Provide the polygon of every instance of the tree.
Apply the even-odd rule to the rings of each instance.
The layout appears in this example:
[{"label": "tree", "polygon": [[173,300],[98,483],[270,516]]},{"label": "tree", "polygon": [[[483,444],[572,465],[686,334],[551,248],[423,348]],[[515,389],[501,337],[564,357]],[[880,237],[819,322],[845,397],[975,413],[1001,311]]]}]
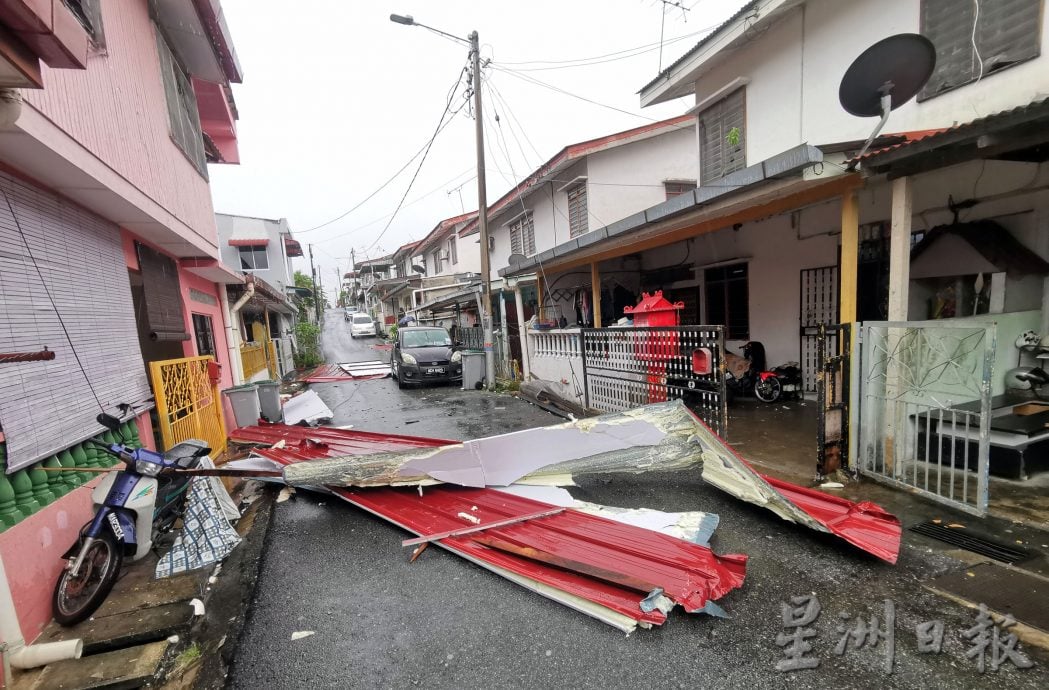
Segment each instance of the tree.
[{"label": "tree", "polygon": [[[295,286],[309,289],[315,293],[316,291],[311,277],[300,271],[296,270],[293,277]],[[314,305],[314,301],[313,297],[300,297],[300,302],[304,307],[312,309]]]}]

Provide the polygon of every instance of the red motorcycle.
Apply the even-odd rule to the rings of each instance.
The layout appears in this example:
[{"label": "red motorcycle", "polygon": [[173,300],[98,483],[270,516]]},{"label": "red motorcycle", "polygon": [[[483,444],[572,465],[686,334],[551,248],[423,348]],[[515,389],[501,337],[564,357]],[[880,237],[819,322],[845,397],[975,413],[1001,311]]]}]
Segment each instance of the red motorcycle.
[{"label": "red motorcycle", "polygon": [[726,389],[729,403],[733,401],[736,395],[753,395],[765,403],[773,403],[781,399],[800,398],[802,385],[800,368],[791,364],[780,366],[770,370],[766,368],[765,350],[761,342],[754,341],[744,344],[742,357],[726,350]]}]

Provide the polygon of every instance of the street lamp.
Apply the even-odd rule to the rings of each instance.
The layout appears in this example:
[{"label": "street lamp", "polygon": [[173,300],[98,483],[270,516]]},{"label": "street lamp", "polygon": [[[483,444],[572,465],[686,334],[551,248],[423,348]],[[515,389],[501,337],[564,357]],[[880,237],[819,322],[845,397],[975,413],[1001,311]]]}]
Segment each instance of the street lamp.
[{"label": "street lamp", "polygon": [[495,380],[495,370],[491,308],[492,303],[491,292],[489,245],[486,187],[484,145],[479,48],[479,36],[477,31],[473,31],[465,39],[416,22],[412,16],[391,14],[389,18],[392,22],[408,26],[418,26],[469,46],[472,61],[478,191],[478,222],[480,237],[482,288],[481,320],[483,330],[487,385],[490,390],[494,388]]}]

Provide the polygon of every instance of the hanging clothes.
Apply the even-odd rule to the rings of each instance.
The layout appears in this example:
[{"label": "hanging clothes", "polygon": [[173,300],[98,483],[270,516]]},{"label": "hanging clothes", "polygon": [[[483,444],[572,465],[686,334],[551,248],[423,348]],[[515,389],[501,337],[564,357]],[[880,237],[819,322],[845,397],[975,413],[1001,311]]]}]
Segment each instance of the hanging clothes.
[{"label": "hanging clothes", "polygon": [[590,295],[588,290],[582,289],[580,292],[580,322],[585,326],[591,326],[593,322],[592,319],[592,313],[590,303]]}]

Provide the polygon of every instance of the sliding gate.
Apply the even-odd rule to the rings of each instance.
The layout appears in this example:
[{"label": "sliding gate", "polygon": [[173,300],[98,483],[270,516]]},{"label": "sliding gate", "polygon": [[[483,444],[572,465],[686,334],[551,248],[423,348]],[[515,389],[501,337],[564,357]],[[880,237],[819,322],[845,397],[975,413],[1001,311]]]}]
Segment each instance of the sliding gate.
[{"label": "sliding gate", "polygon": [[650,403],[681,399],[701,419],[723,438],[727,430],[727,415],[724,370],[724,326],[695,326],[667,327],[617,327],[598,329],[582,329],[583,374],[586,406],[602,411],[622,411]]},{"label": "sliding gate", "polygon": [[991,405],[991,378],[996,342],[996,326],[926,322],[868,322],[862,324],[862,367],[860,373],[860,437],[856,463],[861,473],[974,514],[985,515],[988,503],[988,464]]}]

